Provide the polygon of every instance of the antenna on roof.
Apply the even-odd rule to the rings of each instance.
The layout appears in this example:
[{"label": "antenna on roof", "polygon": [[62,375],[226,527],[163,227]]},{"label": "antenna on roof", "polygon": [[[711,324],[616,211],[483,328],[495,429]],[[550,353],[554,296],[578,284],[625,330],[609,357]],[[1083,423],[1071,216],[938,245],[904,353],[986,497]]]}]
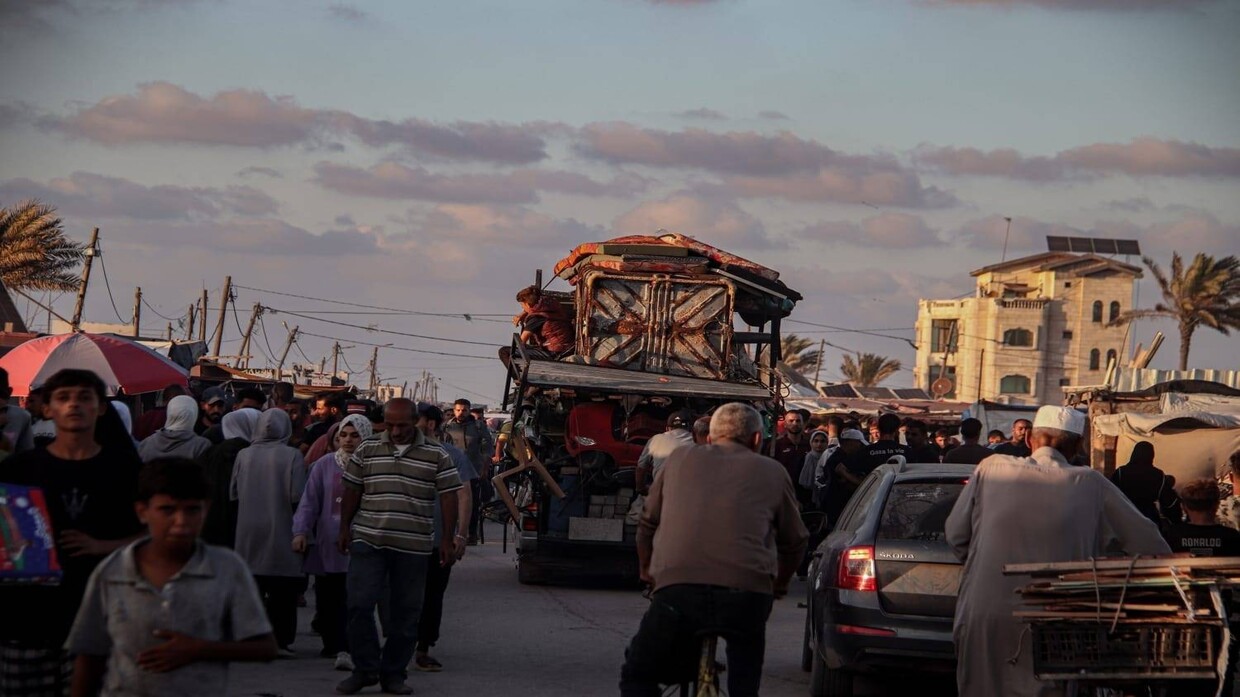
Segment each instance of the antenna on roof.
[{"label": "antenna on roof", "polygon": [[1012,218],[1005,216],[1004,218],[1007,224],[1006,227],[1005,236],[1002,254],[1001,263],[1006,261],[1006,254],[1010,232]]}]

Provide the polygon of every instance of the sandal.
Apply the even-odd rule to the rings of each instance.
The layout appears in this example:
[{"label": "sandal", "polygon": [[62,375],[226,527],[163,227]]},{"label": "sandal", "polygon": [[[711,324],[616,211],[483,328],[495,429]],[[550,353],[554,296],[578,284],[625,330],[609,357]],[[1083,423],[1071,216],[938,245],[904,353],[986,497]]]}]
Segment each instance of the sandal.
[{"label": "sandal", "polygon": [[415,657],[415,669],[421,672],[440,672],[443,668],[442,664],[437,660],[429,655],[422,654]]}]

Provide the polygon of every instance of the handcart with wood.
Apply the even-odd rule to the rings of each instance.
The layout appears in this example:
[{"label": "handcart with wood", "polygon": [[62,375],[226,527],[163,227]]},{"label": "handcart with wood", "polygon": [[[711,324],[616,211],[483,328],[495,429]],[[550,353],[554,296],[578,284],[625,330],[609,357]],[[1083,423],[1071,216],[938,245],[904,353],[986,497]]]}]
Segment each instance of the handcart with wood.
[{"label": "handcart with wood", "polygon": [[1179,694],[1185,687],[1201,694],[1218,694],[1229,666],[1231,595],[1240,578],[1240,558],[1195,558],[1178,556],[1095,559],[1087,561],[1005,565],[1004,574],[1030,575],[1031,582],[1019,590],[1021,605],[1014,615],[1029,624],[1034,670],[1039,679],[1072,685],[1081,695],[1092,689],[1107,694]]}]

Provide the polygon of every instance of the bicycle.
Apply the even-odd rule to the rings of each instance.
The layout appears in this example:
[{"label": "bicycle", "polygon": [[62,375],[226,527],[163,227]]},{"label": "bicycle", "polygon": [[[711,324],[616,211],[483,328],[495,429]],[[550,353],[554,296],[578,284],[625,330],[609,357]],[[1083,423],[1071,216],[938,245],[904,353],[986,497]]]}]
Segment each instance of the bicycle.
[{"label": "bicycle", "polygon": [[[721,676],[727,667],[717,660],[718,644],[720,638],[725,638],[726,629],[706,629],[695,633],[694,637],[700,644],[698,655],[696,674],[690,680],[669,684],[664,691],[664,696],[669,697],[673,694],[677,694],[681,697],[727,697]],[[642,596],[648,600],[653,600],[653,587],[647,586],[643,589]]]}]

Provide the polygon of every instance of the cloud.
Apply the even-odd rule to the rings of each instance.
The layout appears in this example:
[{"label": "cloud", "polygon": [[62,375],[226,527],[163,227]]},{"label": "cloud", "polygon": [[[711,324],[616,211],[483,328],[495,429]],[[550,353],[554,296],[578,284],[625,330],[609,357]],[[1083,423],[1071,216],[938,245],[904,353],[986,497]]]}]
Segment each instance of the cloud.
[{"label": "cloud", "polygon": [[56,24],[66,18],[88,15],[93,16],[138,12],[148,12],[164,6],[187,5],[196,3],[201,0],[0,0],[0,32],[7,30],[46,32],[54,29]]},{"label": "cloud", "polygon": [[304,108],[290,97],[273,97],[259,90],[233,89],[203,97],[166,81],[141,84],[135,94],[110,96],[65,116],[48,115],[38,120],[44,128],[106,145],[148,143],[269,148],[299,145],[318,148],[339,149],[333,138],[354,137],[370,147],[397,146],[417,156],[508,164],[528,164],[547,158],[544,135],[560,127],[553,124],[505,124],[470,122],[436,123],[420,119],[407,119],[397,122],[364,118],[344,111]]},{"label": "cloud", "polygon": [[1109,175],[1231,178],[1240,177],[1240,148],[1216,148],[1197,143],[1144,137],[1125,143],[1103,143],[1083,146],[1065,150],[1053,156],[1026,156],[1012,149],[980,150],[975,148],[935,147],[922,148],[914,154],[917,162],[935,171],[957,175],[988,176],[1035,181],[1052,181]]},{"label": "cloud", "polygon": [[1131,11],[1168,10],[1185,10],[1217,4],[1218,0],[927,0],[922,4],[931,5],[951,5],[1005,8],[1010,8],[1024,5],[1054,9],[1079,10]]},{"label": "cloud", "polygon": [[713,109],[703,107],[684,111],[675,114],[683,118],[705,120],[726,120],[728,117],[723,113]]},{"label": "cloud", "polygon": [[368,169],[320,161],[315,166],[315,181],[323,187],[346,194],[379,198],[420,200],[459,203],[489,203],[512,204],[532,203],[539,200],[539,191],[588,196],[630,196],[645,189],[646,179],[630,175],[621,175],[606,184],[581,174],[563,171],[522,169],[502,174],[437,174],[420,167],[410,167],[394,162],[380,163]]},{"label": "cloud", "polygon": [[816,173],[774,177],[733,177],[725,180],[725,188],[740,197],[757,197],[778,198],[799,202],[832,202],[916,208],[944,208],[956,205],[958,201],[955,196],[936,187],[924,187],[919,178],[911,172],[893,172],[859,173],[837,168],[825,168]]},{"label": "cloud", "polygon": [[765,110],[758,113],[759,118],[771,120],[791,120],[791,117],[782,112],[774,110]]},{"label": "cloud", "polygon": [[907,249],[931,247],[943,243],[938,232],[927,225],[920,216],[890,212],[867,218],[860,223],[849,221],[824,221],[807,227],[799,233],[798,237],[827,242],[840,242],[860,247],[887,249]]},{"label": "cloud", "polygon": [[606,232],[601,227],[584,223],[571,218],[559,219],[519,206],[504,206],[441,204],[425,213],[412,212],[408,219],[415,235],[423,236],[429,233],[436,238],[451,238],[469,245],[468,249],[477,250],[475,243],[567,249],[580,243],[594,239],[604,239]]},{"label": "cloud", "polygon": [[1134,213],[1145,212],[1155,210],[1157,207],[1148,196],[1144,195],[1125,199],[1118,199],[1107,202],[1104,207],[1110,210]]},{"label": "cloud", "polygon": [[237,172],[238,177],[259,176],[259,175],[274,178],[283,178],[282,174],[274,168],[261,166],[249,166]]},{"label": "cloud", "polygon": [[56,206],[62,213],[87,217],[127,218],[141,220],[163,220],[201,218],[215,218],[226,213],[259,216],[273,214],[278,210],[278,203],[264,192],[250,186],[208,187],[184,187],[169,185],[146,186],[121,178],[79,171],[68,176],[43,183],[21,178],[0,183],[0,199],[9,201],[30,198],[38,198]]},{"label": "cloud", "polygon": [[350,22],[360,22],[369,18],[369,14],[358,8],[342,4],[334,4],[327,7],[328,16],[334,19]]},{"label": "cloud", "polygon": [[910,207],[942,207],[956,204],[954,196],[934,188],[923,186],[916,174],[904,168],[894,157],[887,155],[849,155],[831,149],[816,141],[803,139],[787,131],[772,135],[750,132],[717,133],[695,128],[674,132],[643,128],[622,122],[586,125],[579,133],[574,148],[578,155],[615,164],[633,164],[661,168],[697,169],[724,176],[723,189],[730,195],[744,197],[768,197],[799,201],[861,203]]},{"label": "cloud", "polygon": [[761,221],[740,208],[735,202],[723,198],[697,195],[689,192],[679,192],[661,200],[646,202],[616,218],[612,226],[615,233],[652,235],[659,229],[685,234],[725,248],[770,248],[773,244]]}]

